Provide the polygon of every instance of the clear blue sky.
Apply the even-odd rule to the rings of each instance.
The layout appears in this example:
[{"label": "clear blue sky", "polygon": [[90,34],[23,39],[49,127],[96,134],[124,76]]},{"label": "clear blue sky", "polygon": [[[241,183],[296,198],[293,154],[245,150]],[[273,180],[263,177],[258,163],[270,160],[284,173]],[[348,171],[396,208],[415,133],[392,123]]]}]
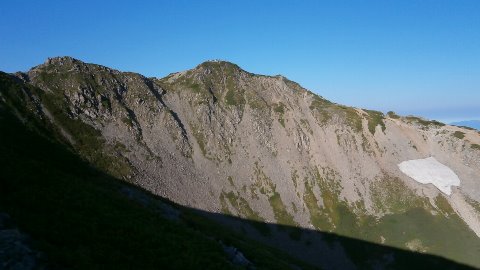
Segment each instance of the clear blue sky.
[{"label": "clear blue sky", "polygon": [[445,0],[311,1],[51,1],[12,1],[2,1],[0,9],[0,70],[10,72],[27,69],[42,62],[48,57],[66,55],[127,71],[138,72],[148,76],[162,77],[172,72],[188,69],[208,59],[221,59],[231,61],[252,72],[271,75],[280,74],[333,101],[344,104],[382,110],[394,110],[403,114],[416,114],[445,121],[464,119],[480,119],[480,1]]}]

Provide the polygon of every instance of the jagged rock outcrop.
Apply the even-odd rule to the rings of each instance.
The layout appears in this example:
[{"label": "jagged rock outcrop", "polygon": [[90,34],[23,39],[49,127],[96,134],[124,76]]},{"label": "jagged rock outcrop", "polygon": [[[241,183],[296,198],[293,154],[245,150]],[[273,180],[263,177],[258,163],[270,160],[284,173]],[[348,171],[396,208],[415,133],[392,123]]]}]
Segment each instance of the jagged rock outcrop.
[{"label": "jagged rock outcrop", "polygon": [[[436,254],[479,266],[480,262],[474,253],[449,248],[454,242],[468,250],[480,250],[480,234],[480,133],[414,117],[404,117],[334,104],[281,76],[263,76],[250,73],[231,63],[220,61],[208,61],[190,70],[171,74],[164,78],[147,78],[138,74],[118,71],[94,64],[87,64],[68,56],[51,59],[25,73],[17,73],[15,77],[29,86],[16,93],[1,93],[4,102],[16,108],[21,105],[43,122],[83,157],[104,170],[181,204],[213,212],[220,212],[258,221],[310,228],[408,249]],[[462,184],[448,197],[433,186],[419,184],[402,173],[396,165],[406,160],[425,158],[433,156],[458,174]],[[301,238],[289,240],[298,248],[298,256],[310,256],[309,245]],[[325,245],[313,243],[314,247],[328,249]],[[273,244],[271,237],[258,236]]]}]

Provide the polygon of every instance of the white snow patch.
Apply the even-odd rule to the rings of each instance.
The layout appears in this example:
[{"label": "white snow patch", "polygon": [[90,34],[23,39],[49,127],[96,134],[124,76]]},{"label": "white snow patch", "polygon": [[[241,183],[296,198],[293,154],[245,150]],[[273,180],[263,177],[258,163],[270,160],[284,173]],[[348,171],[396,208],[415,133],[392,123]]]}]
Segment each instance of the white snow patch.
[{"label": "white snow patch", "polygon": [[422,184],[432,184],[438,188],[439,190],[448,195],[451,195],[451,186],[460,186],[460,180],[453,170],[452,170],[447,166],[439,162],[433,157],[428,157],[430,158],[422,159],[405,161],[399,164],[398,165],[399,169],[405,174],[412,178],[416,181]]}]

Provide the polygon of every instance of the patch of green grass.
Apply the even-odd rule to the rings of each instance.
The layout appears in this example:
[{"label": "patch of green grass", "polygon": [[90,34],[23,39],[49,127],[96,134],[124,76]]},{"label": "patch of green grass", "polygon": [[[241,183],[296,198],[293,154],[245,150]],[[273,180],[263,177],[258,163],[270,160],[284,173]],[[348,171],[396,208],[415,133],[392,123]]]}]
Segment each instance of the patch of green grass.
[{"label": "patch of green grass", "polygon": [[330,113],[331,109],[334,105],[329,101],[318,96],[312,93],[311,93],[313,97],[312,101],[309,107],[312,112],[313,112],[316,119],[319,124],[324,126],[325,125],[332,119],[332,114]]},{"label": "patch of green grass", "polygon": [[466,197],[466,201],[473,207],[474,207],[477,212],[480,213],[480,202],[474,200],[468,197]]},{"label": "patch of green grass", "polygon": [[225,197],[232,206],[233,207],[243,216],[251,220],[259,221],[263,221],[263,218],[262,218],[250,207],[248,203],[244,198],[237,194],[232,191],[229,192],[224,194]]},{"label": "patch of green grass", "polygon": [[208,103],[208,99],[209,93],[206,89],[207,89],[207,87],[204,82],[200,82],[191,77],[191,74],[187,72],[187,74],[183,75],[179,80],[178,85],[181,86],[181,89],[186,89],[189,91],[191,91],[197,95],[196,99],[197,103],[195,104],[204,104]]},{"label": "patch of green grass", "polygon": [[[243,217],[249,220],[253,221],[264,222],[264,220],[258,213],[253,210],[245,199],[238,194],[237,194],[232,191],[228,192],[229,193],[222,192],[222,194],[227,200],[234,209]],[[270,231],[268,227],[261,223],[255,223],[258,225],[254,227],[258,230],[258,231],[264,235],[269,235]]]},{"label": "patch of green grass", "polygon": [[393,119],[400,119],[400,116],[395,113],[396,112],[390,111],[388,113],[387,111],[387,116]]},{"label": "patch of green grass", "polygon": [[233,81],[229,87],[227,87],[227,91],[225,97],[225,101],[227,105],[232,106],[240,106],[245,104],[245,99],[243,93],[244,92],[240,90],[235,88],[233,83]]},{"label": "patch of green grass", "polygon": [[476,150],[480,150],[480,145],[478,144],[471,144],[471,148]]},{"label": "patch of green grass", "polygon": [[419,197],[404,184],[401,179],[394,177],[388,177],[386,176],[376,180],[371,184],[370,190],[372,201],[376,210],[380,212],[391,213],[402,213],[413,207],[421,207],[426,203],[418,198]]},{"label": "patch of green grass", "polygon": [[431,121],[422,119],[422,118],[412,116],[408,116],[404,118],[406,119],[408,123],[416,123],[420,125],[425,129],[431,126],[438,127],[446,126],[444,125],[446,124],[433,120]]},{"label": "patch of green grass", "polygon": [[387,215],[378,220],[375,226],[365,233],[367,237],[372,239],[384,236],[386,245],[407,249],[407,243],[416,239],[421,240],[423,248],[431,254],[440,255],[444,257],[472,265],[479,265],[478,251],[480,250],[480,243],[473,231],[469,229],[462,219],[455,214],[451,215],[447,218],[441,214],[437,215],[432,215],[429,210],[422,207],[408,209],[406,212]]},{"label": "patch of green grass", "polygon": [[253,185],[251,187],[252,191],[259,190],[261,194],[269,196],[272,196],[275,190],[275,186],[272,181],[263,171],[258,162],[254,162],[254,171],[255,181]]},{"label": "patch of green grass", "polygon": [[465,133],[460,131],[455,131],[453,134],[453,136],[461,140],[465,138]]},{"label": "patch of green grass", "polygon": [[[352,237],[357,237],[360,233],[357,218],[352,208],[348,204],[348,203],[340,198],[341,188],[337,174],[332,169],[324,167],[320,171],[317,167],[313,170],[314,182],[320,189],[323,206],[320,210],[322,215],[317,217],[320,219],[322,218],[326,221],[320,220],[327,230],[342,235]],[[312,204],[314,198],[312,197],[309,204]]]},{"label": "patch of green grass", "polygon": [[[365,224],[365,228],[362,229],[362,239],[373,241],[377,241],[381,236],[385,238],[385,244],[401,248],[407,248],[407,243],[414,241],[421,241],[423,247],[430,253],[439,255],[469,263],[473,265],[479,265],[480,261],[473,254],[477,252],[463,252],[456,248],[458,244],[463,247],[463,240],[468,248],[464,250],[480,250],[480,242],[471,237],[473,233],[464,222],[460,219],[446,199],[442,195],[437,196],[434,201],[437,208],[432,207],[426,198],[420,197],[403,184],[400,179],[392,178],[388,177],[377,181],[371,191],[375,208],[387,212],[387,214],[381,218]],[[437,214],[432,214],[433,210],[441,212]]]},{"label": "patch of green grass", "polygon": [[455,213],[455,211],[449,203],[447,199],[443,196],[441,195],[439,195],[433,199],[437,208],[441,211],[443,215],[447,216],[454,215]]},{"label": "patch of green grass", "polygon": [[68,117],[68,114],[46,97],[42,97],[42,100],[45,105],[53,115],[57,123],[72,136],[75,142],[73,148],[77,150],[79,154],[103,170],[118,177],[123,177],[130,174],[132,169],[126,160],[120,157],[113,156],[110,152],[112,147],[106,144],[106,142],[99,131],[88,125],[78,119],[72,119]]},{"label": "patch of green grass", "polygon": [[246,91],[245,93],[246,101],[250,108],[254,109],[255,110],[266,110],[269,108],[268,104],[265,100],[265,99],[260,96],[256,91]]},{"label": "patch of green grass", "polygon": [[316,115],[317,122],[318,120],[322,126],[326,125],[333,117],[333,116],[329,111],[325,110],[320,110]]},{"label": "patch of green grass", "polygon": [[126,125],[131,128],[135,125],[134,124],[131,118],[127,116],[126,116],[122,118],[122,122]]},{"label": "patch of green grass", "polygon": [[[335,179],[335,173],[331,170],[327,168],[322,168],[321,173],[316,167],[313,172],[313,182],[309,183],[308,178],[305,179],[305,191],[303,197],[304,202],[309,212],[311,223],[317,230],[333,232],[343,235],[354,237],[359,235],[359,228],[357,218],[349,205],[340,199],[340,188],[338,183]],[[314,185],[317,185],[321,193],[322,206],[319,206],[319,200],[321,199],[316,197],[313,191]]]},{"label": "patch of green grass", "polygon": [[75,143],[73,146],[78,152],[82,156],[101,169],[118,177],[123,177],[130,174],[132,171],[131,167],[125,159],[114,156],[110,153],[112,149],[106,142],[99,131],[88,125],[78,119],[70,119],[65,112],[60,112],[47,101],[44,98],[46,107],[49,108],[58,124],[74,137]]},{"label": "patch of green grass", "polygon": [[197,83],[193,83],[190,87],[194,92],[199,93],[201,90],[201,88],[199,84]]},{"label": "patch of green grass", "polygon": [[382,132],[385,132],[386,128],[384,121],[384,116],[382,112],[370,110],[365,110],[368,114],[368,119],[367,117],[368,123],[368,128],[371,134],[374,135],[375,133],[376,128],[379,124],[381,126]]},{"label": "patch of green grass", "polygon": [[354,108],[349,107],[340,105],[338,105],[338,108],[342,111],[343,111],[346,123],[349,126],[356,132],[361,132],[362,130],[362,119],[361,117]]},{"label": "patch of green grass", "polygon": [[270,205],[272,208],[275,218],[276,219],[278,224],[294,226],[298,226],[298,224],[294,221],[293,217],[288,211],[284,203],[283,202],[279,193],[275,191],[273,195],[268,198]]},{"label": "patch of green grass", "polygon": [[261,194],[267,196],[271,207],[274,214],[275,218],[279,224],[296,226],[297,225],[293,218],[293,216],[288,212],[287,208],[281,198],[280,194],[276,190],[276,186],[272,181],[263,171],[258,162],[255,162],[254,166],[254,170],[255,182],[251,187],[251,192],[256,195],[256,190],[259,190]]},{"label": "patch of green grass", "polygon": [[280,103],[274,105],[273,109],[274,111],[275,112],[281,115],[283,115],[285,112],[285,106],[284,104],[280,102]]},{"label": "patch of green grass", "polygon": [[117,141],[116,143],[115,141],[114,148],[117,152],[122,152],[120,153],[126,152],[130,152],[130,151],[124,144]]},{"label": "patch of green grass", "polygon": [[313,97],[312,101],[309,107],[311,111],[312,110],[321,110],[333,104],[329,101],[325,99],[320,97],[317,95],[312,93]]},{"label": "patch of green grass", "polygon": [[284,104],[280,102],[280,103],[274,105],[273,109],[279,116],[278,120],[281,125],[285,128],[285,121],[284,117],[285,111],[286,108]]},{"label": "patch of green grass", "polygon": [[102,107],[108,110],[109,111],[111,111],[111,103],[109,99],[103,96],[101,96],[101,103]]},{"label": "patch of green grass", "polygon": [[442,127],[446,125],[446,124],[443,123],[435,120],[431,120],[433,121],[430,121],[430,124],[438,127]]},{"label": "patch of green grass", "polygon": [[312,135],[313,135],[313,131],[310,126],[309,122],[305,119],[300,119],[301,126],[306,129],[307,129],[308,132]]},{"label": "patch of green grass", "polygon": [[304,202],[310,214],[310,222],[316,229],[321,230],[333,230],[331,223],[329,221],[327,216],[325,216],[322,210],[318,205],[318,201],[313,191],[313,187],[305,180],[305,191],[303,197]]},{"label": "patch of green grass", "polygon": [[222,192],[219,197],[221,206],[222,213],[226,214],[231,216],[232,214],[229,209],[228,206],[227,201],[226,201],[224,193]]}]

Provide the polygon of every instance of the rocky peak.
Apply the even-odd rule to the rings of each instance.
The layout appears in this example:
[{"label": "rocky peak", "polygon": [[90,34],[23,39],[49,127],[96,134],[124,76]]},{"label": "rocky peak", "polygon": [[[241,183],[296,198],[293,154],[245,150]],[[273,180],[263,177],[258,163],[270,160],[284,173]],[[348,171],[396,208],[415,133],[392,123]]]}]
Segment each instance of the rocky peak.
[{"label": "rocky peak", "polygon": [[198,65],[195,69],[205,70],[206,69],[232,69],[237,71],[241,71],[245,72],[245,71],[235,64],[227,61],[219,60],[208,60]]},{"label": "rocky peak", "polygon": [[83,62],[79,60],[69,56],[61,56],[57,57],[47,58],[47,59],[44,63],[44,65],[57,65],[61,66],[66,65],[71,65],[77,63],[83,63]]},{"label": "rocky peak", "polygon": [[75,66],[79,69],[80,65],[81,66],[87,65],[85,63],[77,59],[67,56],[63,56],[59,57],[55,57],[47,58],[44,63],[34,67],[29,71],[29,73],[39,71],[63,71],[68,70]]},{"label": "rocky peak", "polygon": [[187,71],[187,75],[191,75],[191,77],[202,77],[212,79],[214,80],[228,77],[232,78],[236,78],[245,76],[251,74],[242,69],[237,65],[233,63],[227,61],[217,60],[210,60],[200,64],[191,70]]},{"label": "rocky peak", "polygon": [[62,56],[56,57],[48,58],[44,63],[34,67],[28,71],[28,77],[34,77],[41,73],[50,73],[48,74],[58,73],[56,74],[68,72],[89,74],[94,73],[98,73],[104,71],[108,73],[122,73],[116,70],[108,68],[104,66],[88,63],[82,61],[69,56]]}]

